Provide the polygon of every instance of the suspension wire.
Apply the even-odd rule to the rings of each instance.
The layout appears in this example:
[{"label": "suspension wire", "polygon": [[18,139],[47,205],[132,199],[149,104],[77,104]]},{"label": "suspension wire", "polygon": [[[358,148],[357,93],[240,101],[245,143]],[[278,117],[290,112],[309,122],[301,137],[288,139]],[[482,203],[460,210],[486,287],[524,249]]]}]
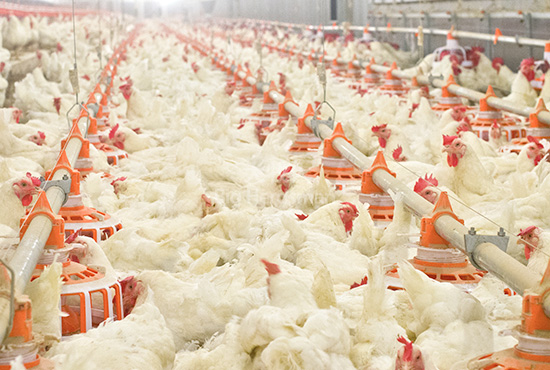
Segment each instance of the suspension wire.
[{"label": "suspension wire", "polygon": [[[334,107],[328,102],[326,98],[327,94],[327,80],[325,62],[325,37],[324,26],[320,25],[321,29],[322,41],[322,52],[321,56],[320,61],[317,66],[317,71],[318,77],[323,89],[323,101],[319,105],[314,113],[316,116],[318,111],[319,113],[322,107],[325,103],[331,109],[333,113],[332,120],[335,121],[336,111]],[[318,7],[318,17],[321,23],[321,9],[322,8]],[[327,9],[327,5],[325,1],[323,8],[326,15]]]},{"label": "suspension wire", "polygon": [[76,98],[76,104],[77,106],[79,101],[78,97],[79,91],[78,80],[77,57],[76,40],[76,36],[75,13],[75,0],[72,0],[72,12],[73,34],[73,41],[74,63],[74,68],[70,76],[71,82],[72,83]]},{"label": "suspension wire", "polygon": [[79,90],[78,71],[77,62],[76,39],[75,11],[75,0],[72,0],[72,12],[73,34],[73,48],[74,62],[73,69],[69,70],[69,79],[74,91],[75,95],[75,103],[71,107],[66,113],[66,115],[69,131],[71,130],[72,126],[69,118],[69,114],[75,106],[81,105],[78,98]]},{"label": "suspension wire", "polygon": [[100,0],[98,0],[97,4],[98,6],[98,22],[99,34],[99,38],[98,43],[99,41],[98,52],[98,56],[100,67],[100,71],[104,70],[103,69],[102,60],[102,37],[101,18],[101,5]]}]

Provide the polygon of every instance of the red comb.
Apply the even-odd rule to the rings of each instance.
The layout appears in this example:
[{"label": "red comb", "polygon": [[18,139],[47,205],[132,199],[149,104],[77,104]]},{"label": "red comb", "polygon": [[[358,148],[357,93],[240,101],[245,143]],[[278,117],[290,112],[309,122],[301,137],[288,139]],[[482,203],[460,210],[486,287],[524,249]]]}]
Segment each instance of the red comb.
[{"label": "red comb", "polygon": [[39,186],[41,185],[41,181],[37,177],[31,176],[33,175],[29,172],[27,172],[26,175],[32,182],[33,185],[35,186]]},{"label": "red comb", "polygon": [[69,244],[75,241],[75,240],[80,234],[82,230],[82,227],[71,234],[66,238],[64,242],[68,244]]},{"label": "red comb", "polygon": [[392,153],[392,157],[397,161],[401,155],[403,151],[403,149],[400,145],[395,149],[394,149]]},{"label": "red comb", "polygon": [[534,137],[529,135],[527,138],[528,142],[533,143],[535,143],[539,149],[543,149],[543,145],[540,143],[538,139]]},{"label": "red comb", "polygon": [[454,140],[458,138],[458,136],[443,135],[443,144],[444,146],[451,145]]},{"label": "red comb", "polygon": [[495,57],[492,61],[493,66],[497,64],[503,65],[504,63],[503,58],[499,57]]},{"label": "red comb", "polygon": [[534,66],[535,62],[534,58],[532,57],[530,58],[523,59],[521,63],[520,62],[520,67],[525,67]]},{"label": "red comb", "polygon": [[387,124],[382,124],[384,125],[380,125],[374,126],[371,128],[372,132],[377,132],[387,127]]},{"label": "red comb", "polygon": [[40,138],[44,140],[46,137],[45,133],[40,131],[38,131],[38,136],[39,134]]},{"label": "red comb", "polygon": [[491,128],[500,128],[500,125],[499,125],[497,120],[495,120],[497,119],[493,120],[493,124],[492,124]]},{"label": "red comb", "polygon": [[537,229],[537,226],[530,226],[524,229],[520,229],[520,232],[516,235],[518,236],[522,236],[528,233],[532,232]]},{"label": "red comb", "polygon": [[405,345],[404,351],[403,358],[404,361],[408,362],[412,361],[412,357],[413,347],[412,342],[407,340],[407,339],[402,336],[397,337],[398,342],[399,342]]},{"label": "red comb", "polygon": [[261,262],[264,264],[269,275],[273,275],[277,274],[281,272],[279,267],[277,264],[273,263],[270,262],[264,259],[261,259]]},{"label": "red comb", "polygon": [[308,216],[309,215],[295,213],[295,216],[300,220],[305,220]]},{"label": "red comb", "polygon": [[116,182],[123,181],[124,181],[128,178],[126,177],[120,177],[118,178],[117,178],[110,183],[110,185],[112,185],[113,186]]},{"label": "red comb", "polygon": [[277,178],[277,180],[279,180],[283,174],[289,173],[292,169],[292,166],[290,166],[288,167],[281,172]]},{"label": "red comb", "polygon": [[354,211],[356,214],[358,211],[355,205],[349,202],[343,202],[340,204],[350,206]]},{"label": "red comb", "polygon": [[354,282],[350,287],[350,289],[353,289],[363,285],[366,285],[368,282],[368,276],[366,276],[358,283]]},{"label": "red comb", "polygon": [[429,186],[433,186],[437,187],[438,185],[438,180],[430,174],[428,177],[427,173],[424,178],[419,178],[415,184],[414,189],[415,193],[419,193]]},{"label": "red comb", "polygon": [[470,128],[468,124],[464,122],[458,126],[456,131],[458,135],[461,132],[466,132],[470,131]]},{"label": "red comb", "polygon": [[119,127],[119,124],[117,124],[110,130],[109,135],[109,139],[113,139],[115,134]]}]

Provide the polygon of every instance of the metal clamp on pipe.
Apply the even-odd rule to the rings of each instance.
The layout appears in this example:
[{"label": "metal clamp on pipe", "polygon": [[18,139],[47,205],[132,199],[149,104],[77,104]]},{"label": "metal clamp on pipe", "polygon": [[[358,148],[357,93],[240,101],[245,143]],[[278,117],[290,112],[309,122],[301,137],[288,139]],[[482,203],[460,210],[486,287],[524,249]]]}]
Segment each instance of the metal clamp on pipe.
[{"label": "metal clamp on pipe", "polygon": [[91,103],[86,105],[88,112],[93,114],[92,115],[93,117],[97,117],[97,114],[99,110],[99,104],[97,103]]},{"label": "metal clamp on pipe", "polygon": [[68,200],[71,187],[71,179],[69,176],[65,174],[61,180],[54,180],[46,181],[43,176],[40,179],[41,183],[40,188],[47,192],[48,189],[52,187],[58,187],[64,192],[65,198],[62,204],[63,206]]},{"label": "metal clamp on pipe", "polygon": [[270,83],[261,82],[257,82],[256,85],[257,91],[260,92],[264,92],[268,90],[270,85]]},{"label": "metal clamp on pipe", "polygon": [[324,125],[328,126],[331,130],[334,130],[334,121],[330,117],[326,120],[321,120],[314,117],[312,117],[310,127],[314,134],[318,137],[322,137],[321,132],[320,134],[319,127],[320,125]]},{"label": "metal clamp on pipe", "polygon": [[501,227],[497,234],[498,235],[483,235],[477,234],[475,228],[471,227],[468,232],[469,233],[464,235],[464,238],[466,253],[469,259],[473,266],[480,270],[485,270],[475,261],[474,254],[477,247],[481,244],[486,243],[490,243],[496,246],[501,250],[506,253],[508,245],[509,238]]},{"label": "metal clamp on pipe", "polygon": [[430,85],[434,85],[434,81],[436,80],[440,80],[444,81],[444,76],[441,74],[437,76],[430,74],[429,73],[428,78]]}]

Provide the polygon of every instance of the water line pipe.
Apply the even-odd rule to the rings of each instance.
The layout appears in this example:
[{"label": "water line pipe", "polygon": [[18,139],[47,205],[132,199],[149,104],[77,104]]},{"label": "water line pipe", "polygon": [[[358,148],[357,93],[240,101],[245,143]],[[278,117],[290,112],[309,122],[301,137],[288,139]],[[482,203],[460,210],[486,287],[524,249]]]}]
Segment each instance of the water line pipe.
[{"label": "water line pipe", "polygon": [[[476,247],[470,257],[478,265],[494,275],[508,285],[515,291],[521,295],[538,286],[540,279],[538,275],[514,258],[491,243],[482,243]],[[373,182],[386,192],[390,191],[403,194],[404,203],[410,211],[418,217],[430,216],[433,210],[433,205],[409,188],[403,183],[384,170],[374,170],[373,175]],[[468,234],[468,228],[450,216],[443,215],[435,221],[436,231],[452,245],[466,254],[466,250],[464,237]],[[333,147],[345,158],[362,171],[368,169],[372,166],[372,160],[342,138],[336,138],[332,143]],[[286,102],[285,108],[292,116],[299,117],[304,116],[305,109],[291,102]],[[329,138],[333,131],[329,126],[321,124],[317,130],[321,139]],[[269,97],[278,103],[284,103],[284,96],[278,92],[273,90],[269,92]],[[256,78],[248,76],[243,72],[238,72],[239,77],[246,80],[250,85],[256,85]],[[550,317],[550,294],[544,299],[544,311]],[[267,92],[269,87],[264,84],[257,84],[259,91]],[[305,124],[311,128],[312,117],[306,117]]]}]

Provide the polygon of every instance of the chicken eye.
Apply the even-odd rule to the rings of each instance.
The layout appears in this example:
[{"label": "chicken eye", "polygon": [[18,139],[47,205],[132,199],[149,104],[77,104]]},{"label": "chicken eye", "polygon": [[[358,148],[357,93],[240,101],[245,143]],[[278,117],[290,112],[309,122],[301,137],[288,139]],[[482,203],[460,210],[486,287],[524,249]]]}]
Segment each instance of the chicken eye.
[{"label": "chicken eye", "polygon": [[21,186],[25,187],[28,185],[26,183],[22,183]]}]

